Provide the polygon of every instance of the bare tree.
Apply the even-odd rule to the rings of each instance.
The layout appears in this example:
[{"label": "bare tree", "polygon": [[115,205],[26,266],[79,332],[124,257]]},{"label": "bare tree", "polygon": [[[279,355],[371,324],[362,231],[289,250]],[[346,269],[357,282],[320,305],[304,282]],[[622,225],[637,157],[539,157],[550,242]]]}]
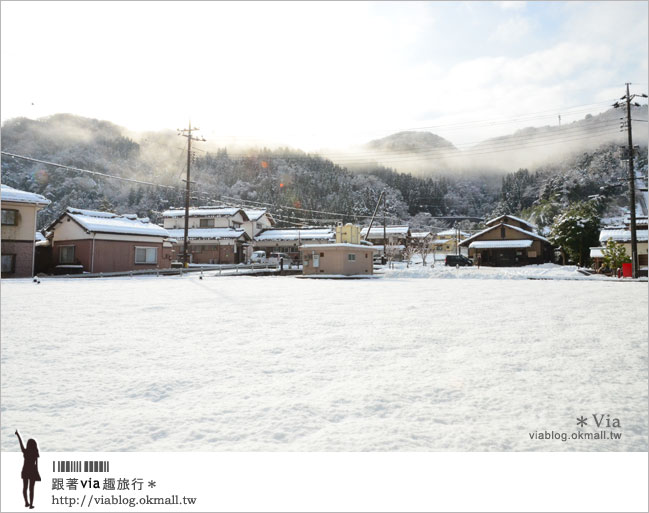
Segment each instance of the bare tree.
[{"label": "bare tree", "polygon": [[431,248],[431,236],[429,233],[427,236],[417,240],[414,244],[414,248],[416,253],[420,255],[422,259],[422,265],[426,267],[426,260],[427,256],[431,253],[432,249]]}]

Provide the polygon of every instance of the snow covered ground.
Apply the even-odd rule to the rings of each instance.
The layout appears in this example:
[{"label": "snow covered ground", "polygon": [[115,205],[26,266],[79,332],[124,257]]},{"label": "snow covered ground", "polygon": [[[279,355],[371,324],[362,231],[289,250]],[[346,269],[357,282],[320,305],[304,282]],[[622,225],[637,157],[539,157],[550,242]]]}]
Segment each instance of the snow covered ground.
[{"label": "snow covered ground", "polygon": [[[2,450],[16,451],[15,428],[38,439],[42,451],[295,451],[570,451],[647,451],[647,283],[587,278],[570,268],[540,266],[518,269],[404,267],[401,263],[374,280],[308,280],[292,277],[204,276],[83,279],[2,280],[1,289]],[[604,428],[595,428],[592,413],[620,419],[620,440],[531,440],[530,433],[596,433]],[[586,416],[589,425],[577,428],[576,418]]]}]

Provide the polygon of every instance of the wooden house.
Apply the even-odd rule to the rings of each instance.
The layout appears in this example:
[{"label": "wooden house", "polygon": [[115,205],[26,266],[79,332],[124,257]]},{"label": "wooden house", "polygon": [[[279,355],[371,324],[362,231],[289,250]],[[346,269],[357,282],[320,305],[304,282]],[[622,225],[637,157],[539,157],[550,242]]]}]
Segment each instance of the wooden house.
[{"label": "wooden house", "polygon": [[535,226],[522,219],[512,216],[504,215],[487,221],[486,229],[460,242],[460,247],[468,247],[468,256],[476,262],[480,261],[481,265],[502,267],[538,264],[552,261],[553,255],[552,245],[547,239],[535,232]]}]

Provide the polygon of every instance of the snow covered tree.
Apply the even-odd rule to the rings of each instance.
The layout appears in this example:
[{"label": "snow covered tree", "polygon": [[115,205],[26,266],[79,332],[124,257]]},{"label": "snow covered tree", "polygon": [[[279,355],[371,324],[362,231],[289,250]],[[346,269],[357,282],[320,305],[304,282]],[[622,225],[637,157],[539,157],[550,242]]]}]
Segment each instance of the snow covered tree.
[{"label": "snow covered tree", "polygon": [[625,247],[621,244],[617,243],[611,239],[607,240],[606,248],[602,252],[604,256],[604,265],[610,269],[616,269],[621,267],[623,263],[631,263],[631,258],[627,255]]},{"label": "snow covered tree", "polygon": [[598,244],[600,219],[597,207],[593,202],[579,202],[572,205],[560,215],[556,217],[551,229],[550,238],[551,242],[560,247],[565,262],[565,255],[572,262],[583,266],[589,260],[589,248]]},{"label": "snow covered tree", "polygon": [[421,239],[413,240],[411,243],[412,250],[415,254],[419,254],[422,259],[422,265],[426,267],[426,261],[427,257],[432,251],[430,243],[431,239],[430,235]]}]

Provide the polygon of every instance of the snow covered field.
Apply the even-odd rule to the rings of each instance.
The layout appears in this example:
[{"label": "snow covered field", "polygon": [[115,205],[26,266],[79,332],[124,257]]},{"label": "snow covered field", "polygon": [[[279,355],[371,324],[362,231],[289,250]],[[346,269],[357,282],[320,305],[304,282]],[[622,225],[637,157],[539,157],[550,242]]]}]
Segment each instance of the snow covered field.
[{"label": "snow covered field", "polygon": [[[38,439],[42,451],[295,451],[569,451],[647,451],[647,284],[585,278],[573,268],[541,266],[515,270],[399,267],[374,280],[308,280],[291,277],[152,277],[97,279],[44,279],[37,285],[28,280],[2,280],[1,288],[2,450],[16,451],[15,428]],[[621,440],[531,440],[530,432],[595,433],[593,413],[620,419]],[[575,418],[587,416],[589,425],[578,429]]]}]

